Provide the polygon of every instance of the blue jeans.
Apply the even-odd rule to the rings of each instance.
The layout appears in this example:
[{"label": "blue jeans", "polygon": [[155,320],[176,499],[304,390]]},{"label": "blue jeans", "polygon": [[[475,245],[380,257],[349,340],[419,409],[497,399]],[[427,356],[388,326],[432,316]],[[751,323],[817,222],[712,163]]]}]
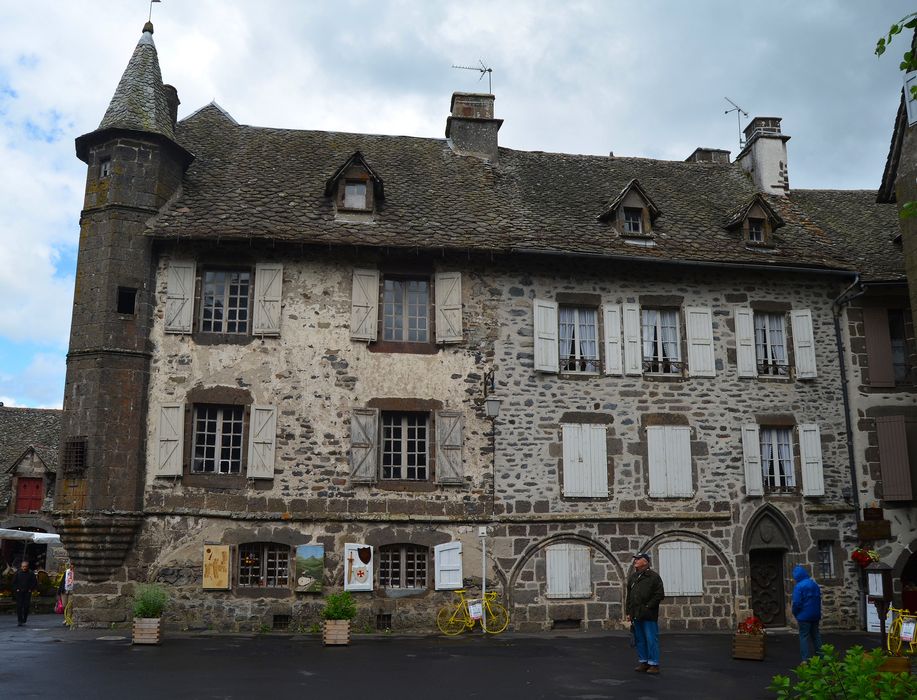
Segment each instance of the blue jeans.
[{"label": "blue jeans", "polygon": [[799,631],[799,636],[801,655],[802,661],[806,661],[811,657],[810,646],[810,639],[816,653],[820,653],[822,644],[819,629],[819,621],[798,621]]},{"label": "blue jeans", "polygon": [[640,662],[655,666],[659,666],[659,642],[658,625],[657,621],[652,620],[638,621],[634,620],[633,623],[637,653]]}]

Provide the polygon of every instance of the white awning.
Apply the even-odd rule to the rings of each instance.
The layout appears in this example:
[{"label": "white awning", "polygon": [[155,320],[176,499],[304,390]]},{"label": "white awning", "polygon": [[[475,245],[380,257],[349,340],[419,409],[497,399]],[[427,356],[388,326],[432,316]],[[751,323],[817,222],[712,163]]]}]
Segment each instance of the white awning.
[{"label": "white awning", "polygon": [[60,544],[60,536],[57,534],[33,532],[20,530],[0,528],[0,539],[15,540],[21,540],[33,542],[40,544]]}]

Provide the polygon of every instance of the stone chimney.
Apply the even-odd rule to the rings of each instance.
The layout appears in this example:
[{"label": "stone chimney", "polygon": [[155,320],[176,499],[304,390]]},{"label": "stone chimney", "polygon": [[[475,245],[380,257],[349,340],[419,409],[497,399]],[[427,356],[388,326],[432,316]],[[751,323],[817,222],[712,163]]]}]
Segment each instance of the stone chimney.
[{"label": "stone chimney", "polygon": [[451,98],[451,115],[447,119],[445,134],[455,152],[462,155],[470,155],[496,162],[498,158],[498,132],[504,120],[494,118],[494,95],[488,94],[455,92]]},{"label": "stone chimney", "polygon": [[791,137],[782,134],[780,126],[781,118],[771,117],[755,117],[744,130],[746,145],[735,160],[747,172],[751,174],[752,180],[759,191],[766,194],[786,195],[789,189],[786,141]]},{"label": "stone chimney", "polygon": [[173,130],[177,121],[177,114],[180,103],[178,96],[177,90],[173,85],[165,84],[163,88],[166,95],[169,113]]},{"label": "stone chimney", "polygon": [[731,152],[727,150],[710,148],[699,147],[684,161],[686,162],[729,164]]}]

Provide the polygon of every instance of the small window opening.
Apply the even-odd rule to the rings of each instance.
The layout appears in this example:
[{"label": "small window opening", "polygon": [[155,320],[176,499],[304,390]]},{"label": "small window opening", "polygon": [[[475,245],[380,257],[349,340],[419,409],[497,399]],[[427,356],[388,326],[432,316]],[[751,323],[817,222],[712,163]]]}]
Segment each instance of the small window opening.
[{"label": "small window opening", "polygon": [[834,578],[835,574],[833,551],[834,549],[834,541],[828,540],[819,540],[817,544],[819,564],[819,570],[820,578],[825,579]]},{"label": "small window opening", "polygon": [[111,162],[110,158],[105,158],[100,161],[100,178],[109,178],[111,171]]},{"label": "small window opening", "polygon": [[86,466],[86,453],[87,445],[85,436],[65,441],[62,462],[62,467],[65,472],[82,472]]},{"label": "small window opening", "polygon": [[121,287],[119,285],[117,292],[117,313],[127,315],[135,315],[135,308],[137,288]]},{"label": "small window opening", "polygon": [[750,242],[763,243],[764,241],[764,220],[756,218],[748,218],[748,236]]},{"label": "small window opening", "polygon": [[289,629],[291,621],[291,616],[288,614],[274,614],[272,618],[272,631],[285,631]]},{"label": "small window opening", "polygon": [[390,631],[392,626],[392,615],[389,613],[380,613],[376,615],[376,629],[379,631]]},{"label": "small window opening", "polygon": [[624,207],[624,232],[630,234],[642,234],[642,209],[633,207]]},{"label": "small window opening", "polygon": [[343,205],[345,209],[367,209],[367,186],[365,182],[346,182],[344,196]]},{"label": "small window opening", "polygon": [[565,619],[563,620],[552,620],[552,629],[556,630],[569,629],[581,629],[581,619]]}]

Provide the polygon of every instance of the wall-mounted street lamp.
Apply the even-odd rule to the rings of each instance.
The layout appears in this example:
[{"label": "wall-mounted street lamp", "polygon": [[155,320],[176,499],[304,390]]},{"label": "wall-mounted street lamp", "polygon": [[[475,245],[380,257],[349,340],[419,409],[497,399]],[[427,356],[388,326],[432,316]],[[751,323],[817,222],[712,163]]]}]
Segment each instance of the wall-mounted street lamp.
[{"label": "wall-mounted street lamp", "polygon": [[483,389],[485,408],[485,414],[491,421],[491,426],[490,437],[492,456],[492,478],[491,501],[491,516],[494,516],[496,489],[496,419],[499,415],[503,399],[493,396],[495,389],[495,369],[485,370],[483,380]]},{"label": "wall-mounted street lamp", "polygon": [[485,413],[488,418],[495,418],[499,416],[502,399],[492,396],[495,390],[495,370],[491,369],[484,372],[484,383],[483,390],[485,401]]}]

